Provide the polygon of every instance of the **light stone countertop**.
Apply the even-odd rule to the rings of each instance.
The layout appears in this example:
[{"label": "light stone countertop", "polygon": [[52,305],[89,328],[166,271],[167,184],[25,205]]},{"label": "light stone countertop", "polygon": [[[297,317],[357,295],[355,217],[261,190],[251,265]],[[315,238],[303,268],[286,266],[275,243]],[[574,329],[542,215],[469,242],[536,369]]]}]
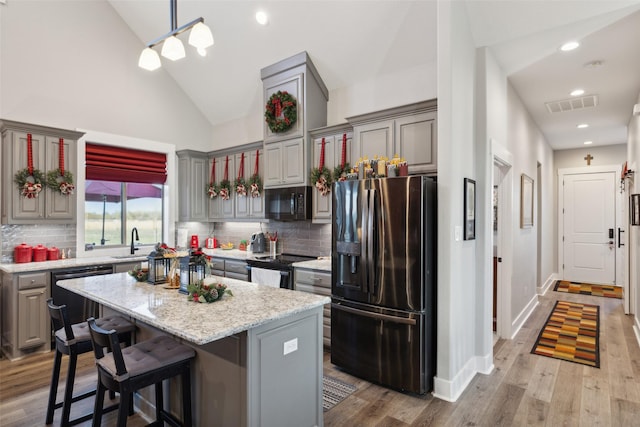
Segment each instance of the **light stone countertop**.
[{"label": "light stone countertop", "polygon": [[318,259],[314,260],[298,262],[291,264],[296,268],[304,268],[309,269],[320,270],[324,271],[331,272],[332,269],[331,264],[331,259]]},{"label": "light stone countertop", "polygon": [[197,345],[202,345],[258,326],[269,322],[318,307],[330,302],[330,298],[302,292],[270,287],[233,279],[214,276],[207,278],[206,282],[223,283],[232,291],[233,296],[227,295],[213,303],[196,303],[188,300],[188,296],[173,289],[165,289],[163,285],[152,285],[145,282],[137,282],[125,272],[107,275],[67,280],[57,282],[59,286],[82,295],[103,305]]},{"label": "light stone countertop", "polygon": [[219,248],[211,249],[203,248],[202,251],[206,254],[210,256],[218,257],[223,258],[228,258],[239,259],[244,260],[253,255],[252,252],[245,251],[241,251],[238,249],[234,249],[226,250]]},{"label": "light stone countertop", "polygon": [[19,273],[39,271],[48,271],[58,269],[64,269],[95,265],[114,264],[134,262],[142,262],[147,260],[147,255],[138,255],[130,257],[128,256],[122,257],[106,256],[96,257],[74,258],[37,262],[21,263],[0,263],[0,270],[9,273]]}]

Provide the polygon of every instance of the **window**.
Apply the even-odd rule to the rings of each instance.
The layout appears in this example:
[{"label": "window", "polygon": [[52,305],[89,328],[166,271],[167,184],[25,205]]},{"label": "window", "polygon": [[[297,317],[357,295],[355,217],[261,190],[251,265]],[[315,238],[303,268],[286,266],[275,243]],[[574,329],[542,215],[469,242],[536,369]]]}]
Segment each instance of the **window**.
[{"label": "window", "polygon": [[85,246],[89,245],[94,247],[123,246],[131,243],[131,235],[133,227],[137,228],[140,244],[152,244],[163,241],[163,220],[165,216],[163,210],[163,191],[166,178],[167,156],[163,153],[145,151],[88,142],[86,146],[85,218]]},{"label": "window", "polygon": [[163,221],[163,185],[159,184],[133,183],[127,183],[111,181],[87,180],[85,188],[85,243],[96,247],[117,246],[131,244],[131,231],[133,227],[137,228],[141,244],[153,244],[162,241]]}]

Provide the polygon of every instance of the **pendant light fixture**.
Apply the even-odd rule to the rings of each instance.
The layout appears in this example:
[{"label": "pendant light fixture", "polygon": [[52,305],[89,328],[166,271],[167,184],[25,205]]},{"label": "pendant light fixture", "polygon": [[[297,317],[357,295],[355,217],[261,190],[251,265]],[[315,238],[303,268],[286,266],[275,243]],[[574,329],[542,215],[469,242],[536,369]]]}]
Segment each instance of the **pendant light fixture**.
[{"label": "pendant light fixture", "polygon": [[177,23],[177,0],[170,0],[170,9],[171,31],[147,44],[147,46],[141,53],[138,64],[141,68],[152,71],[160,67],[161,63],[159,55],[153,48],[158,45],[162,44],[161,52],[162,56],[173,61],[184,58],[186,54],[182,41],[176,36],[190,29],[188,43],[196,48],[198,53],[202,56],[206,56],[206,49],[214,44],[213,36],[208,26],[204,24],[204,18],[200,17],[178,28]]}]

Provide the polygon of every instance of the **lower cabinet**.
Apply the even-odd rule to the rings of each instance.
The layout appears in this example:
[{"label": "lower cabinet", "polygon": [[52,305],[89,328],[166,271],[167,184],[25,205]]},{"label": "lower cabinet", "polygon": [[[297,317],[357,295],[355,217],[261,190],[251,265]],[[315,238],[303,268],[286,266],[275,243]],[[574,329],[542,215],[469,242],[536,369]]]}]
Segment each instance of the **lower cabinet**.
[{"label": "lower cabinet", "polygon": [[248,281],[248,272],[246,267],[247,265],[246,261],[242,260],[225,258],[212,257],[210,261],[211,265],[211,274],[220,277],[227,277],[239,280]]},{"label": "lower cabinet", "polygon": [[15,274],[3,273],[2,278],[2,351],[9,359],[14,360],[25,356],[31,353],[50,351],[51,334],[49,314],[47,308],[46,301],[50,295],[50,272],[38,272]]},{"label": "lower cabinet", "polygon": [[[308,269],[297,267],[295,269],[295,290],[312,293],[323,296],[331,297],[331,273],[326,271]],[[326,304],[323,309],[323,343],[326,348],[330,348],[331,340],[331,313],[330,304]]]}]

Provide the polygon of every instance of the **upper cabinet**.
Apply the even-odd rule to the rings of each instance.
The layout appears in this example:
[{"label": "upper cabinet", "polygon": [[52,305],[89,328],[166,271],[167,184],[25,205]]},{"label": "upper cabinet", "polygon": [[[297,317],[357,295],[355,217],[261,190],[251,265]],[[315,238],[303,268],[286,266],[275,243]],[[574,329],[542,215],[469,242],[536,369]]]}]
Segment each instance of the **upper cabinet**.
[{"label": "upper cabinet", "polygon": [[[2,136],[2,224],[31,224],[44,222],[69,223],[76,223],[76,191],[64,194],[57,189],[50,188],[46,183],[51,172],[51,179],[56,179],[55,172],[63,168],[67,175],[71,173],[74,186],[77,174],[77,141],[84,133],[4,120],[0,124]],[[39,177],[41,189],[34,198],[19,188],[15,180],[17,174],[26,182],[34,182],[34,176],[27,173],[29,166],[43,174]],[[61,175],[57,180],[61,184],[64,180]]]},{"label": "upper cabinet", "polygon": [[258,148],[250,151],[245,151],[235,154],[235,161],[237,172],[237,176],[240,176],[241,167],[244,162],[242,169],[244,173],[242,176],[246,184],[246,195],[235,193],[235,218],[265,219],[263,189],[258,192],[252,192],[251,183],[252,176],[257,173],[259,177],[264,169],[264,150]]},{"label": "upper cabinet", "polygon": [[311,144],[307,136],[309,129],[326,126],[328,91],[307,53],[303,52],[262,69],[261,76],[263,81],[265,176],[264,187],[284,187],[294,185],[307,185],[309,181],[309,167],[311,163]]},{"label": "upper cabinet", "polygon": [[[352,138],[352,128],[350,124],[342,124],[338,125],[316,129],[310,131],[310,136],[313,146],[313,157],[311,169],[319,167],[320,160],[322,149],[322,142],[324,139],[324,165],[331,172],[334,182],[336,178],[333,174],[335,167],[341,164],[343,153],[343,144],[344,146],[344,152],[345,162],[353,166],[351,162]],[[315,223],[330,223],[332,211],[332,196],[331,192],[324,195],[314,186],[312,194],[312,207],[313,205],[312,220]]]},{"label": "upper cabinet", "polygon": [[353,139],[352,158],[354,162],[359,158],[364,157],[385,156],[391,158],[396,154],[407,159],[410,174],[437,174],[437,100],[431,100],[377,112],[351,117],[347,119],[353,126]]},{"label": "upper cabinet", "polygon": [[199,152],[191,150],[183,150],[175,152],[178,158],[178,221],[206,221],[208,218],[208,209],[206,201],[206,186],[208,159],[206,153]]}]

